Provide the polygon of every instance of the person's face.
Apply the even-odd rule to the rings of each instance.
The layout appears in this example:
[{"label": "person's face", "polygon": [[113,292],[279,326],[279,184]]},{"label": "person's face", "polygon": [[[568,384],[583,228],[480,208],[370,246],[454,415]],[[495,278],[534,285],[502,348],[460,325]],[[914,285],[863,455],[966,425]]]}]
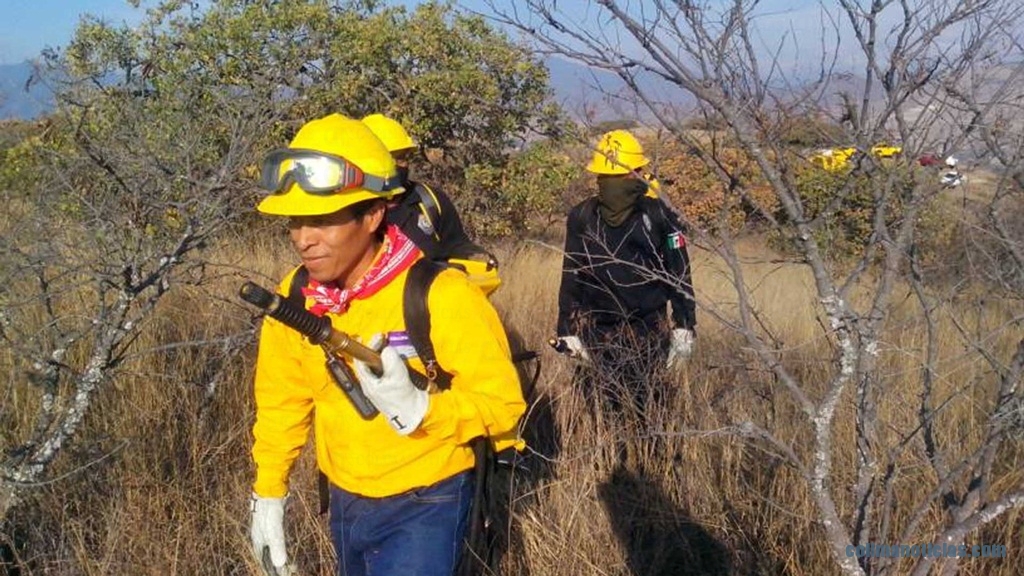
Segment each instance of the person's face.
[{"label": "person's face", "polygon": [[311,278],[322,283],[335,282],[344,287],[350,287],[369,268],[378,247],[375,233],[384,218],[384,205],[381,203],[371,209],[360,218],[356,218],[350,208],[326,215],[289,217],[289,232],[292,243],[309,272]]},{"label": "person's face", "polygon": [[413,153],[412,149],[393,151],[392,156],[395,162],[397,171],[399,178],[403,185],[408,185],[409,179],[409,162]]},{"label": "person's face", "polygon": [[392,153],[393,158],[397,167],[404,168],[409,168],[409,163],[413,154],[413,149],[407,149],[405,150],[399,150]]}]

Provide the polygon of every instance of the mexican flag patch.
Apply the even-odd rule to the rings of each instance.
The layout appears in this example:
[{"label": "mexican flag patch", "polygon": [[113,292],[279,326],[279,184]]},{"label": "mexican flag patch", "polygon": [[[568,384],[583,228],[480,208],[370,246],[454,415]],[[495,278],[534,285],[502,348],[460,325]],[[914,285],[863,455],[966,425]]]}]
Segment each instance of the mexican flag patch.
[{"label": "mexican flag patch", "polygon": [[668,248],[678,250],[684,248],[686,245],[686,239],[682,232],[674,232],[667,237],[667,244]]}]

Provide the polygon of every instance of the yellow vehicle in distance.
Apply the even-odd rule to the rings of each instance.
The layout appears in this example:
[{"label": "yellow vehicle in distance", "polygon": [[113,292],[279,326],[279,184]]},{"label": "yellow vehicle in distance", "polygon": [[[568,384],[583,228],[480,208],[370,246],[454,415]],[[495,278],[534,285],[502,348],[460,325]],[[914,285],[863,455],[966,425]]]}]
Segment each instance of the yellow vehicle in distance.
[{"label": "yellow vehicle in distance", "polygon": [[[858,150],[854,147],[838,147],[818,150],[808,158],[811,163],[830,172],[837,172],[851,168],[851,163]],[[878,144],[870,148],[870,154],[879,159],[891,159],[899,156],[902,152],[902,147],[888,144]]]},{"label": "yellow vehicle in distance", "polygon": [[831,172],[841,171],[850,168],[850,160],[857,151],[855,147],[845,147],[843,148],[833,148],[823,149],[818,151],[809,157],[809,161],[813,164]]},{"label": "yellow vehicle in distance", "polygon": [[877,144],[870,149],[871,154],[880,159],[892,158],[901,154],[902,152],[902,147],[888,144]]}]

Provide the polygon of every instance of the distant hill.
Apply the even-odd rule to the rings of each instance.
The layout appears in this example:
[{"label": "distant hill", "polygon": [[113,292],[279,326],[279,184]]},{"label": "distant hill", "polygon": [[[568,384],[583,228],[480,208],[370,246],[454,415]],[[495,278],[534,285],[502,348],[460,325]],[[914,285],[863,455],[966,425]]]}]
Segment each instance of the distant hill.
[{"label": "distant hill", "polygon": [[[606,70],[588,67],[582,64],[552,55],[543,61],[550,74],[550,83],[556,100],[572,117],[597,122],[622,119],[645,120],[651,115],[645,108],[638,107],[632,94],[623,81],[615,74]],[[685,109],[694,102],[690,95],[652,74],[640,72],[637,82],[652,94],[661,105]]]},{"label": "distant hill", "polygon": [[[543,62],[548,69],[554,98],[572,117],[595,123],[619,119],[637,120],[643,123],[651,121],[650,113],[636,105],[633,97],[623,81],[611,72],[586,66],[557,56],[548,56]],[[32,119],[53,109],[53,98],[48,86],[38,82],[28,83],[33,71],[31,63],[0,65],[0,119]],[[805,96],[808,91],[818,96],[820,105],[835,113],[841,109],[840,92],[847,92],[859,102],[864,79],[852,74],[836,74],[826,87],[799,86],[788,90],[795,96]],[[693,105],[693,99],[690,95],[652,74],[640,72],[639,81],[662,105],[685,111]],[[989,71],[990,83],[995,87],[1019,69],[1020,63],[1012,63]],[[876,82],[871,100],[876,101],[882,97]]]},{"label": "distant hill", "polygon": [[[589,68],[581,64],[557,57],[549,57],[544,62],[550,73],[550,81],[555,99],[571,116],[582,119],[589,115],[592,122],[622,119],[637,119],[647,117],[646,111],[638,110],[623,81],[611,72]],[[0,119],[32,119],[51,110],[53,106],[53,97],[48,87],[35,81],[26,87],[33,71],[31,63],[23,62],[18,64],[0,65]],[[648,86],[653,86],[661,102],[674,105],[685,104],[690,101],[685,94],[652,75],[642,74],[640,82]]]},{"label": "distant hill", "polygon": [[17,64],[0,65],[0,119],[33,119],[53,108],[53,99],[52,94],[48,87],[38,82],[28,83],[34,70],[30,62],[25,62]]}]

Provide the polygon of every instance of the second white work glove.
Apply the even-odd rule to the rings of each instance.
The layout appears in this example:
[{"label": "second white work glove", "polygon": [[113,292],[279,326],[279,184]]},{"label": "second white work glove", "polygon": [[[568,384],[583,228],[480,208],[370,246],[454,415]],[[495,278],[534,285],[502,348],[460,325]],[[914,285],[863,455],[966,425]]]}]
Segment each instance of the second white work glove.
[{"label": "second white work glove", "polygon": [[380,353],[383,369],[381,376],[375,375],[368,365],[360,361],[355,361],[355,371],[364,393],[384,416],[395,431],[402,435],[408,435],[418,427],[426,414],[429,404],[429,397],[427,391],[418,389],[413,385],[405,362],[393,347],[385,347]]},{"label": "second white work glove", "polygon": [[[289,576],[293,574],[293,568],[288,563],[284,532],[284,517],[285,497],[277,498],[267,498],[258,496],[254,493],[251,499],[251,540],[253,551],[257,561],[268,575]],[[265,557],[265,551],[269,551],[269,563]]]},{"label": "second white work glove", "polygon": [[667,362],[667,367],[671,369],[682,365],[692,354],[694,342],[694,331],[683,328],[676,328],[671,331]]},{"label": "second white work glove", "polygon": [[578,358],[584,361],[589,361],[591,357],[579,337],[569,335],[571,336],[561,336],[559,339],[563,345],[566,352],[570,357]]}]

